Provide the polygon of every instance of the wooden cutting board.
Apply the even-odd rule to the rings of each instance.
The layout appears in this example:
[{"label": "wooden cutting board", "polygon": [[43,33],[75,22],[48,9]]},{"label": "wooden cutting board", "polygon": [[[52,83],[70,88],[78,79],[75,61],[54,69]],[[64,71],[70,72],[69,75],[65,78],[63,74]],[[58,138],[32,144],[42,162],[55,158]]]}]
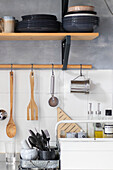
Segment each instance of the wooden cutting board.
[{"label": "wooden cutting board", "polygon": [[[64,124],[60,124],[58,127],[58,138],[60,138],[60,131],[62,130],[66,132],[66,133],[69,132],[76,132],[76,133],[81,131],[82,130],[78,124],[74,123],[67,123],[69,124],[65,123]],[[57,122],[61,121],[62,120],[72,120],[62,109],[58,107],[57,110]]]}]

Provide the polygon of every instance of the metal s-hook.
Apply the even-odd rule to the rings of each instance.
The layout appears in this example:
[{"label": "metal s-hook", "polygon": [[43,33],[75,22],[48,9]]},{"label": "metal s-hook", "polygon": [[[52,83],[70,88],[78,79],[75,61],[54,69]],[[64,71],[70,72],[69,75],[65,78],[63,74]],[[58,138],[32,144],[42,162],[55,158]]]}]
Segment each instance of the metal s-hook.
[{"label": "metal s-hook", "polygon": [[52,75],[54,75],[54,70],[53,72],[54,66],[54,64],[52,64]]},{"label": "metal s-hook", "polygon": [[80,64],[80,76],[83,76],[82,71],[82,64]]},{"label": "metal s-hook", "polygon": [[31,69],[32,75],[33,77],[33,64],[31,64]]},{"label": "metal s-hook", "polygon": [[14,75],[12,74],[13,72],[12,73],[13,67],[12,69],[13,65],[11,63],[11,75]]}]

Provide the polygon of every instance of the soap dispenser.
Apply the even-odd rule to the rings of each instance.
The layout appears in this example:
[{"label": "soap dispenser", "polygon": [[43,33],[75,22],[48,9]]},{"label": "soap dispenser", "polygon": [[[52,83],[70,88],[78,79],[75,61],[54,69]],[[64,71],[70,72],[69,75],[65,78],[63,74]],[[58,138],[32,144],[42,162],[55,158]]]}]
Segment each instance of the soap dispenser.
[{"label": "soap dispenser", "polygon": [[[94,138],[94,128],[93,123],[88,123],[88,137],[90,138]],[[92,103],[89,103],[88,119],[90,120],[93,120],[93,114],[92,107]]]},{"label": "soap dispenser", "polygon": [[[103,138],[103,132],[102,123],[98,122],[99,123],[94,123],[94,137],[97,138]],[[98,103],[97,106],[97,111],[95,112],[96,118],[96,120],[101,120],[102,117],[101,116],[100,103]]]}]

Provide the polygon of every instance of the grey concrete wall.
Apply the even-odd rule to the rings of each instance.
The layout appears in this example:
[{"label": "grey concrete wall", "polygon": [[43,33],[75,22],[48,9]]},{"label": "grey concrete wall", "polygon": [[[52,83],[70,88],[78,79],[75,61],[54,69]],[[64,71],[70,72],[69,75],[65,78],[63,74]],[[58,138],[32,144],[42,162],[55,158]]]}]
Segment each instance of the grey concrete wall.
[{"label": "grey concrete wall", "polygon": [[[104,0],[70,0],[69,5],[69,6],[78,4],[93,5],[95,6],[97,12],[100,17],[100,27],[95,31],[99,31],[100,35],[100,37],[92,41],[73,41],[71,47],[69,62],[69,64],[92,64],[94,69],[113,69],[113,16],[108,9],[106,5]],[[46,64],[55,63],[60,64],[61,62],[61,42],[59,41],[0,41],[0,64],[8,64],[12,63],[27,64],[35,63],[40,64]],[[18,19],[20,19],[22,15],[26,14],[41,13],[48,13],[55,14],[58,18],[58,20],[61,20],[61,0],[9,0],[0,0],[0,17],[4,16],[5,15],[10,15],[14,16]],[[107,0],[108,4],[109,4],[112,11],[113,11],[113,0]]]}]

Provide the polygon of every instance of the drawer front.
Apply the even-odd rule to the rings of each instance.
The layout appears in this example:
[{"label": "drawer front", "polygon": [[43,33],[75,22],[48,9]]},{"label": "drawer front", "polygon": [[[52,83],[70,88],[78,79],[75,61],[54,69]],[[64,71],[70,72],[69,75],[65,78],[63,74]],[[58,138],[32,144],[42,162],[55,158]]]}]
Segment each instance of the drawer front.
[{"label": "drawer front", "polygon": [[109,152],[105,151],[90,151],[92,152],[88,151],[65,151],[61,152],[61,170],[113,170],[113,150],[112,152],[108,151]]},{"label": "drawer front", "polygon": [[104,151],[102,150],[107,151],[109,150],[110,151],[112,150],[113,152],[113,142],[62,142],[60,145],[61,149],[65,151],[75,150],[75,151],[79,150],[77,151],[86,151],[84,150],[89,151],[87,150],[92,151],[95,150],[93,151],[97,150]]},{"label": "drawer front", "polygon": [[113,142],[65,142],[63,143],[62,141],[61,146],[61,170],[113,170]]}]

